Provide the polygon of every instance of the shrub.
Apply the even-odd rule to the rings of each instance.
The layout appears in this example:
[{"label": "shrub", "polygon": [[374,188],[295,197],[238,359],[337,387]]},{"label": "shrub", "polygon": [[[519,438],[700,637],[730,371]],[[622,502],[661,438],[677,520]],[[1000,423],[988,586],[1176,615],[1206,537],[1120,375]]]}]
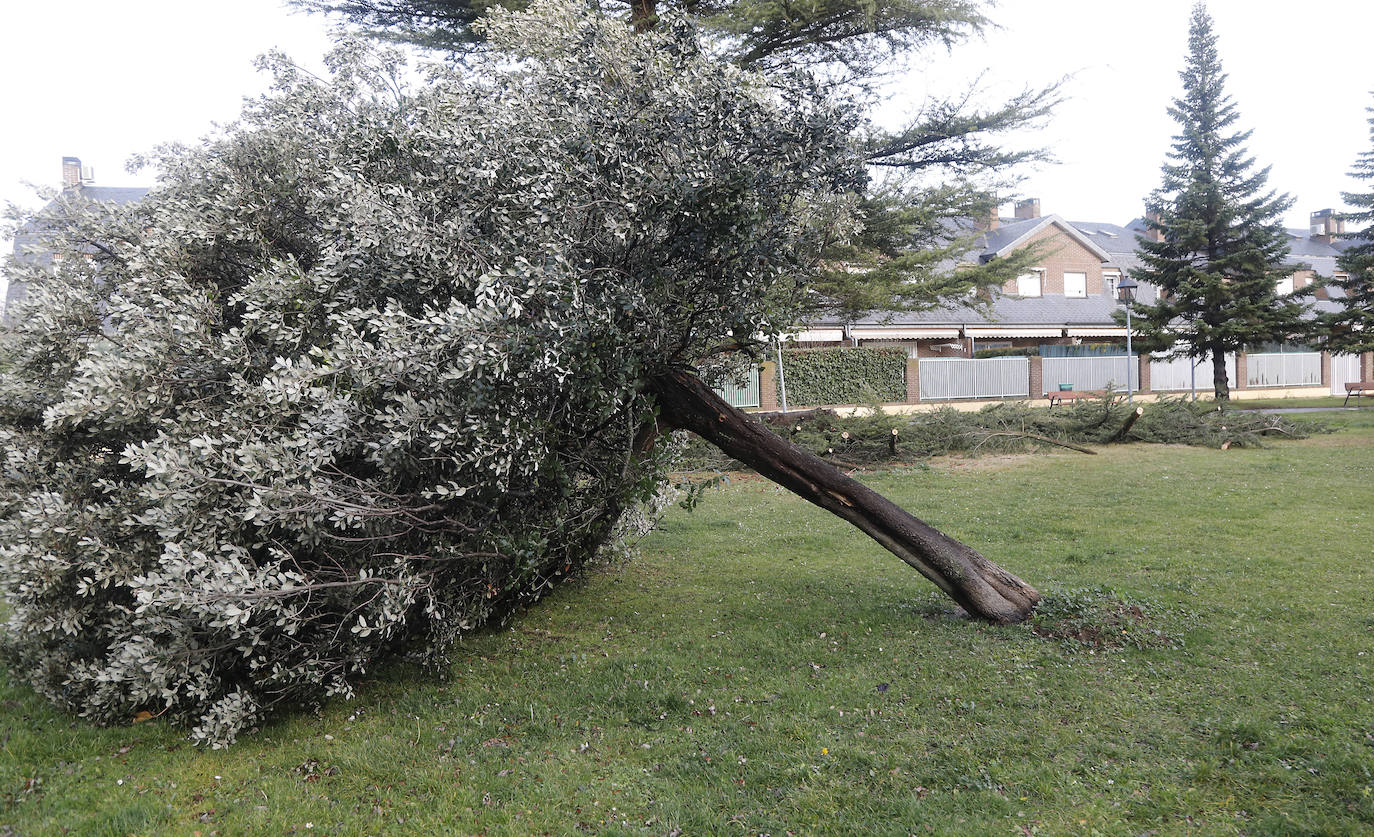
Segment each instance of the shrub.
[{"label": "shrub", "polygon": [[191,725],[196,740],[222,746],[275,708],[349,694],[362,671],[392,654],[440,659],[454,637],[541,595],[639,522],[630,512],[659,486],[666,444],[652,441],[653,407],[642,389],[655,374],[694,366],[728,334],[761,335],[796,307],[802,275],[863,181],[850,142],[851,120],[803,79],[773,85],[710,58],[680,19],[644,36],[570,1],[488,18],[492,48],[464,69],[433,67],[423,88],[407,92],[398,58],[347,42],[330,57],[332,77],[320,80],[274,58],[275,92],[248,107],[241,122],[196,148],[159,150],[160,184],[135,207],[87,207],[66,194],[38,222],[63,260],[14,262],[30,293],[2,352],[9,371],[0,382],[0,577],[10,614],[4,638],[11,665],[43,695],[98,722],[126,722],[152,713]]},{"label": "shrub", "polygon": [[1028,357],[1041,355],[1039,346],[1018,348],[1012,347],[989,348],[976,350],[972,356],[976,359],[984,359],[1000,357]]},{"label": "shrub", "polygon": [[900,402],[906,399],[906,352],[899,348],[862,348],[836,347],[819,349],[794,349],[783,352],[784,375],[789,405],[825,405],[858,404],[870,402]]}]

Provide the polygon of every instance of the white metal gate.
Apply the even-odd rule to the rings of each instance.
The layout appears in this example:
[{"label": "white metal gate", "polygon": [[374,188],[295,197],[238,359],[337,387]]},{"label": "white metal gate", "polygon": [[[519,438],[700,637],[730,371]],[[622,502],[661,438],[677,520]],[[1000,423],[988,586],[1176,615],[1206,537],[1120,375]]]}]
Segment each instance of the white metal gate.
[{"label": "white metal gate", "polygon": [[719,395],[729,404],[738,408],[756,408],[760,406],[760,371],[758,366],[754,366],[745,372],[745,377],[737,381],[727,381],[714,391]]},{"label": "white metal gate", "polygon": [[[1127,375],[1131,364],[1138,362],[1138,355],[1132,354],[1129,360],[1125,355],[1086,357],[1066,357],[1060,358],[1046,357],[1042,358],[1042,379],[1046,393],[1058,390],[1061,384],[1070,384],[1074,390],[1086,391],[1103,390],[1110,386],[1117,391],[1125,392],[1128,387]],[[1131,373],[1129,384],[1131,389],[1137,389],[1139,382],[1135,373]]]},{"label": "white metal gate", "polygon": [[1354,354],[1332,354],[1331,359],[1331,383],[1330,390],[1332,395],[1338,395],[1344,397],[1346,393],[1344,383],[1360,381],[1360,355]]},{"label": "white metal gate", "polygon": [[1321,354],[1317,352],[1299,352],[1291,353],[1281,352],[1277,353],[1256,353],[1247,355],[1247,387],[1257,388],[1272,387],[1290,387],[1320,385],[1321,371]]},{"label": "white metal gate", "polygon": [[1029,362],[1027,357],[1000,357],[984,359],[920,359],[918,368],[920,400],[932,400],[1011,397],[1022,398],[1029,396]]},{"label": "white metal gate", "polygon": [[[1211,356],[1194,361],[1186,357],[1177,357],[1170,360],[1156,360],[1152,356],[1150,366],[1150,390],[1158,392],[1193,390],[1194,384],[1200,392],[1209,393],[1214,389],[1212,357]],[[1236,357],[1234,353],[1230,353],[1225,356],[1225,361],[1229,388],[1234,389],[1236,385]]]}]

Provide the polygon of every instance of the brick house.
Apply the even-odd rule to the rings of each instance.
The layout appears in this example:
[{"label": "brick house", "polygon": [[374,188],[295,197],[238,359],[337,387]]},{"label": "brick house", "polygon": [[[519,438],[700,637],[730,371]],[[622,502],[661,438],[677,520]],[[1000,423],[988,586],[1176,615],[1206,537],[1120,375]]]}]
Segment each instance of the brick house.
[{"label": "brick house", "polygon": [[[900,347],[907,355],[907,403],[1000,398],[1039,398],[1068,380],[1083,390],[1109,385],[1141,391],[1178,391],[1190,364],[1124,356],[1126,329],[1115,321],[1117,281],[1141,265],[1135,251],[1137,239],[1151,234],[1140,218],[1123,227],[1107,223],[1069,221],[1057,214],[1042,215],[1038,198],[1017,201],[1013,216],[960,221],[961,229],[979,233],[965,260],[987,261],[1034,244],[1042,248],[1043,258],[1027,273],[1005,284],[985,307],[949,305],[918,313],[873,314],[848,323],[819,317],[794,337],[800,348],[847,345]],[[1374,353],[1347,357],[1294,351],[1294,347],[1276,347],[1280,350],[1235,358],[1231,363],[1233,396],[1342,394],[1345,381],[1374,380]],[[1343,223],[1329,208],[1311,214],[1309,230],[1289,230],[1293,273],[1281,287],[1301,290],[1320,276],[1338,275],[1335,262],[1346,245]],[[97,187],[77,157],[62,158],[63,197],[118,204],[137,201],[149,192],[145,187]],[[769,409],[777,407],[775,364],[766,364],[750,396],[738,404]],[[43,231],[30,224],[16,235],[15,252],[20,259],[51,259],[43,247]],[[1022,350],[1034,356],[977,365],[937,362],[967,360],[988,350]],[[0,289],[4,318],[26,293],[20,282]],[[1342,303],[1319,289],[1314,305],[1317,310],[1335,310]],[[1155,289],[1142,282],[1136,294],[1144,301],[1154,301]],[[969,382],[986,373],[998,379],[996,385]],[[1298,368],[1301,380],[1292,384],[1280,378]],[[1208,392],[1209,370],[1199,376]]]},{"label": "brick house", "polygon": [[[822,316],[796,335],[797,347],[853,346],[898,346],[908,353],[908,403],[939,402],[985,398],[1039,398],[1069,378],[1094,389],[1108,385],[1140,392],[1188,390],[1197,379],[1202,395],[1210,392],[1211,367],[1194,374],[1191,363],[1125,355],[1126,329],[1112,317],[1119,308],[1115,288],[1121,277],[1141,267],[1136,251],[1137,239],[1152,234],[1140,218],[1123,227],[1109,223],[1069,221],[1058,215],[1041,215],[1039,199],[1017,201],[1012,218],[992,216],[984,221],[967,222],[982,233],[965,259],[987,261],[1033,243],[1041,245],[1044,258],[1029,272],[1003,286],[1000,294],[984,308],[950,305],[915,313],[876,313],[848,323]],[[1233,398],[1280,395],[1309,396],[1343,392],[1345,381],[1374,380],[1372,355],[1344,357],[1305,351],[1300,347],[1266,347],[1266,351],[1236,357],[1230,361]],[[1335,237],[1345,230],[1330,209],[1312,213],[1310,230],[1289,230],[1293,273],[1280,285],[1281,290],[1298,290],[1312,283],[1316,277],[1337,275],[1336,260],[1347,243]],[[981,365],[936,362],[971,359],[989,349],[1026,350],[1045,356],[1025,358],[1023,373],[1011,360]],[[760,408],[776,407],[775,369],[769,369],[761,377]],[[1317,292],[1314,309],[1331,310],[1342,304],[1323,289]],[[956,380],[986,374],[1003,382],[974,386]],[[1136,297],[1152,303],[1158,291],[1141,282]],[[941,384],[921,380],[922,370],[941,377]]]},{"label": "brick house", "polygon": [[980,225],[984,231],[965,260],[985,262],[1031,244],[1039,244],[1046,255],[1032,271],[1007,283],[986,309],[951,304],[924,312],[887,314],[879,312],[848,324],[822,317],[797,337],[800,344],[896,345],[906,348],[911,358],[971,357],[978,349],[1035,347],[1041,344],[1080,341],[1085,338],[1125,340],[1125,328],[1114,323],[1111,312],[1120,306],[1114,296],[1115,281],[1122,275],[1110,252],[1076,226],[1058,215],[1041,216],[1037,198],[1017,203],[1015,218],[992,217]]}]

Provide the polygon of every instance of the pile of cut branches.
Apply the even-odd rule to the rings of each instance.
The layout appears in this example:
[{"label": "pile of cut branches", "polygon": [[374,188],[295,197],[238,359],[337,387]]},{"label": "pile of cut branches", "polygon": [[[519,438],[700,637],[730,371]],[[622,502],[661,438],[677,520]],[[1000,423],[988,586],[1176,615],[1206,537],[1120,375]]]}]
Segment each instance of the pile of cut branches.
[{"label": "pile of cut branches", "polygon": [[[1100,398],[1083,400],[1052,409],[1031,406],[1024,402],[999,402],[971,412],[945,406],[932,411],[908,415],[887,414],[873,405],[846,417],[827,410],[759,414],[759,419],[783,436],[842,467],[859,468],[891,463],[909,463],[947,454],[974,455],[1016,453],[1038,450],[1071,450],[1093,455],[1093,446],[1127,442],[1194,445],[1224,449],[1261,446],[1265,437],[1298,438],[1326,429],[1310,422],[1299,424],[1276,415],[1218,409],[1182,399],[1165,399],[1141,405],[1128,404],[1120,393],[1108,393]],[[684,448],[684,467],[727,470],[737,466],[717,451],[691,442]]]}]

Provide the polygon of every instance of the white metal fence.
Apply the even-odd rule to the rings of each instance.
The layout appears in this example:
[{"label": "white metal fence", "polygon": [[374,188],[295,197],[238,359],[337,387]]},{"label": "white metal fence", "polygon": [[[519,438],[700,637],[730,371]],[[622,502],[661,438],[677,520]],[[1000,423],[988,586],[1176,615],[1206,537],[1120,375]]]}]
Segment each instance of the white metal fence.
[{"label": "white metal fence", "polygon": [[1345,384],[1349,382],[1356,382],[1361,380],[1360,355],[1350,354],[1333,354],[1331,358],[1330,391],[1332,395],[1346,396]]},{"label": "white metal fence", "polygon": [[760,406],[760,374],[759,369],[756,365],[749,370],[744,381],[729,381],[715,390],[726,402],[737,408],[756,408]]},{"label": "white metal fence", "polygon": [[1247,355],[1247,386],[1260,388],[1321,385],[1321,354],[1317,352],[1301,353],[1260,353]]},{"label": "white metal fence", "polygon": [[[1199,391],[1208,392],[1213,391],[1213,370],[1211,357],[1194,360],[1186,357],[1179,357],[1169,360],[1150,360],[1150,387],[1152,391],[1191,391],[1195,381]],[[1225,359],[1229,388],[1236,388],[1236,355],[1232,353],[1226,355]]]},{"label": "white metal fence", "polygon": [[[1047,358],[1042,358],[1042,377],[1044,388],[1048,393],[1058,390],[1061,384],[1071,384],[1074,390],[1103,390],[1110,386],[1119,392],[1127,390],[1128,358],[1124,355],[1115,356]],[[1138,388],[1139,383],[1137,373],[1132,373],[1130,383],[1131,388]],[[1130,362],[1138,362],[1138,356],[1133,354],[1130,358]]]},{"label": "white metal fence", "polygon": [[983,359],[920,359],[918,369],[920,397],[921,401],[932,400],[1007,397],[1029,397],[1029,360],[1025,357],[999,357]]}]

